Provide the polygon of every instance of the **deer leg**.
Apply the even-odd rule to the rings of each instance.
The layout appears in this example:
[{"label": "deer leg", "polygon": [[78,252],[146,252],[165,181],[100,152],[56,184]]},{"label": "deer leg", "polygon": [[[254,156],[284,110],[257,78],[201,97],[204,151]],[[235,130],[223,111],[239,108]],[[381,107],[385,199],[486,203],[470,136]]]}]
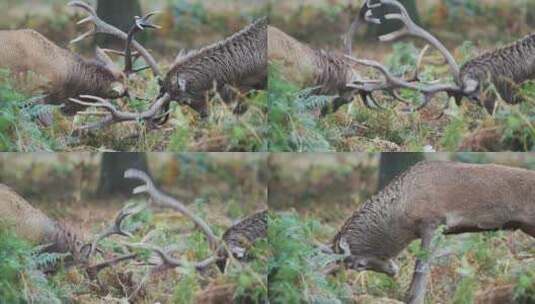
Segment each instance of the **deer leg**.
[{"label": "deer leg", "polygon": [[427,224],[423,226],[421,234],[421,250],[427,253],[427,257],[422,259],[423,258],[418,258],[416,262],[415,269],[409,290],[406,297],[406,303],[411,304],[423,304],[424,302],[426,291],[426,287],[428,280],[428,276],[430,265],[430,260],[432,256],[432,250],[431,246],[433,235],[437,228],[437,224]]}]

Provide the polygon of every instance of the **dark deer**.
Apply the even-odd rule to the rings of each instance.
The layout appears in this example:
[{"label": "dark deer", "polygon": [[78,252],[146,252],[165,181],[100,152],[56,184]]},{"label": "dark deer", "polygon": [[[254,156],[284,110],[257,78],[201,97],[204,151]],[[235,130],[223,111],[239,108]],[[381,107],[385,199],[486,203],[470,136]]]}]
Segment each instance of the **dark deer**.
[{"label": "dark deer", "polygon": [[[413,166],[368,200],[346,222],[334,238],[332,246],[334,253],[344,253],[344,263],[347,267],[358,271],[369,270],[385,273],[391,276],[396,275],[398,268],[393,259],[414,240],[421,239],[421,248],[427,252],[432,252],[431,239],[441,226],[443,234],[455,234],[499,230],[520,230],[535,238],[535,171],[496,165],[479,165],[450,162],[434,162],[424,161]],[[410,289],[407,294],[407,303],[423,303],[426,286],[429,262],[418,258]]]},{"label": "dark deer", "polygon": [[[371,0],[367,0],[365,4],[368,9],[365,15],[365,20],[369,22],[379,24],[382,20],[373,16],[373,9],[385,5],[396,7],[401,12],[382,16],[387,20],[399,20],[403,22],[404,26],[401,30],[379,37],[380,41],[392,41],[405,36],[413,36],[426,40],[430,45],[435,47],[443,55],[447,62],[454,80],[454,84],[424,84],[402,79],[391,74],[386,67],[375,61],[359,59],[348,56],[346,57],[357,65],[370,67],[378,70],[384,77],[384,81],[378,82],[374,80],[351,84],[350,86],[368,94],[377,91],[387,91],[398,97],[395,91],[404,88],[410,89],[420,92],[424,95],[424,102],[416,109],[419,110],[426,106],[436,94],[443,92],[447,93],[449,97],[454,97],[457,104],[461,103],[463,96],[484,107],[491,115],[494,110],[497,96],[490,89],[491,84],[495,86],[497,92],[506,103],[513,104],[521,102],[522,98],[519,93],[519,85],[532,78],[535,72],[535,67],[533,63],[535,56],[535,36],[531,35],[502,48],[481,55],[468,61],[460,69],[451,53],[439,40],[413,22],[406,9],[397,0],[378,0],[373,4]],[[417,77],[413,80],[418,81]]]},{"label": "dark deer", "polygon": [[[254,89],[265,89],[267,85],[267,66],[266,62],[267,42],[267,18],[261,18],[228,38],[198,50],[185,53],[181,51],[161,83],[160,94],[146,112],[128,112],[122,111],[106,99],[98,96],[84,95],[79,97],[88,100],[83,100],[71,98],[71,102],[84,106],[94,106],[102,108],[110,112],[109,116],[95,124],[83,127],[82,129],[102,128],[111,124],[126,121],[146,121],[160,125],[168,121],[170,101],[177,101],[181,104],[189,105],[203,117],[207,116],[207,101],[211,99],[214,93],[218,93],[225,102],[229,103],[241,94]],[[75,5],[88,13],[89,17],[80,22],[91,21],[95,26],[93,33],[105,33],[113,35],[126,41],[128,35],[114,27],[102,21],[96,14],[95,10],[83,2],[76,1]],[[246,105],[240,104],[235,109],[235,113],[241,113],[246,109]],[[149,63],[155,61],[150,54],[140,52]],[[160,75],[157,71],[153,68],[156,76]],[[84,39],[85,35],[78,39]]]}]

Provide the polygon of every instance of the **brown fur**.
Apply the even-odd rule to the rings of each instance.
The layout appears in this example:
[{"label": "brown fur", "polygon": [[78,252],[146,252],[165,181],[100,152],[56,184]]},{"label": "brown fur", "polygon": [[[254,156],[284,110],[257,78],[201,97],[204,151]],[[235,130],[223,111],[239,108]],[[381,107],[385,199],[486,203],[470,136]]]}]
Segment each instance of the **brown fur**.
[{"label": "brown fur", "polygon": [[314,92],[314,94],[323,95],[335,95],[340,96],[334,102],[331,110],[335,111],[341,106],[351,101],[354,90],[347,87],[347,84],[353,82],[358,76],[351,66],[344,58],[343,53],[329,52],[322,50],[314,49],[290,36],[274,26],[268,26],[268,59],[270,63],[274,64],[283,78],[302,88],[319,86],[319,89]]},{"label": "brown fur", "polygon": [[29,87],[27,93],[34,94],[38,92],[47,95],[43,103],[50,104],[64,104],[63,112],[72,115],[84,108],[67,100],[82,94],[93,95],[104,98],[113,98],[122,97],[113,92],[112,87],[122,85],[124,90],[124,74],[103,62],[98,60],[87,60],[65,49],[61,48],[34,30],[0,30],[0,68],[10,70],[15,77],[23,76],[31,71],[40,78],[32,87]]},{"label": "brown fur", "polygon": [[233,101],[236,96],[233,87],[244,93],[254,89],[265,89],[267,85],[267,67],[266,63],[267,41],[267,18],[261,18],[228,38],[198,50],[183,54],[179,54],[169,73],[165,77],[163,90],[170,95],[171,99],[190,106],[204,116],[207,114],[207,101],[214,86],[225,102]]},{"label": "brown fur", "polygon": [[365,202],[362,207],[349,218],[334,239],[332,248],[337,252],[344,252],[340,244],[342,238],[348,244],[351,256],[348,260],[350,267],[379,271],[394,275],[395,271],[391,259],[395,258],[410,242],[421,237],[424,227],[429,223],[446,226],[445,234],[507,229],[519,229],[535,238],[535,171],[496,165],[479,165],[449,162],[432,162],[424,161],[409,169],[385,188]]},{"label": "brown fur", "polygon": [[504,101],[510,104],[516,104],[523,101],[523,97],[519,93],[519,87],[522,83],[535,77],[535,34],[532,34],[501,48],[485,53],[470,60],[462,66],[460,77],[462,82],[465,83],[469,80],[473,80],[477,82],[478,86],[475,92],[471,94],[471,97],[476,100],[492,114],[494,109],[497,97],[495,93],[489,89],[490,84],[494,84],[497,92]]}]

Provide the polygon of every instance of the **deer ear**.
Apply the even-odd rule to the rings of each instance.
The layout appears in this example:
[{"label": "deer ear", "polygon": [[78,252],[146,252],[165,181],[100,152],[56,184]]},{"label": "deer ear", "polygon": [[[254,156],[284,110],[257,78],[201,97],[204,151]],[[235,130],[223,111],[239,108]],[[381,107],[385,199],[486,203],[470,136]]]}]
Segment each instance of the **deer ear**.
[{"label": "deer ear", "polygon": [[115,77],[119,77],[119,76],[122,72],[118,67],[106,53],[104,50],[99,47],[96,47],[96,52],[95,50],[96,58],[96,59],[104,64],[106,68],[112,72]]}]

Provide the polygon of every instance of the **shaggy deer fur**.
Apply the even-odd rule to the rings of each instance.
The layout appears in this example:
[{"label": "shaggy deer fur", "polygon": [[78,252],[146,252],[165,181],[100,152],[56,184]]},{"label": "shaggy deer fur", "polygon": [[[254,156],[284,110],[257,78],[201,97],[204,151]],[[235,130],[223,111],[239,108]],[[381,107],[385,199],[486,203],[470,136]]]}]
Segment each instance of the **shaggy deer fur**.
[{"label": "shaggy deer fur", "polygon": [[207,101],[211,92],[215,88],[225,102],[230,102],[234,100],[237,94],[234,88],[241,92],[245,92],[255,89],[265,89],[267,85],[267,66],[266,62],[267,42],[267,18],[263,17],[228,38],[198,50],[187,53],[180,53],[164,79],[162,92],[169,94],[172,100],[188,105],[203,116],[207,116]]},{"label": "shaggy deer fur", "polygon": [[[410,168],[386,187],[368,200],[345,223],[333,240],[333,250],[338,253],[344,252],[348,256],[344,261],[347,267],[357,270],[371,270],[385,273],[394,276],[398,269],[393,259],[414,240],[421,238],[423,250],[430,250],[431,237],[440,224],[445,226],[444,234],[453,234],[508,229],[518,229],[535,238],[535,171],[496,165],[479,165],[449,162],[432,162],[424,161]],[[417,266],[409,294],[409,303],[421,303],[425,294],[425,272],[420,261]]]},{"label": "shaggy deer fur", "polygon": [[[228,228],[221,238],[228,248],[229,252],[232,253],[235,258],[242,260],[246,258],[246,253],[250,246],[258,239],[265,239],[267,236],[267,223],[268,211],[264,210],[249,216]],[[217,265],[221,271],[224,271],[226,265],[227,255],[227,250],[219,250],[218,256],[219,254],[220,259],[217,263]]]},{"label": "shaggy deer fur", "polygon": [[283,78],[301,87],[318,87],[313,93],[319,95],[335,95],[337,96],[331,105],[322,109],[323,116],[330,111],[335,111],[341,106],[350,102],[353,98],[355,90],[346,85],[360,78],[350,63],[344,58],[344,54],[335,52],[329,52],[322,50],[314,49],[307,45],[302,43],[275,27],[269,25],[268,30],[268,61],[275,64]]},{"label": "shaggy deer fur", "polygon": [[522,102],[523,98],[519,94],[519,85],[522,83],[535,77],[535,34],[531,34],[507,46],[483,54],[465,63],[461,68],[460,78],[464,84],[471,84],[474,90],[470,97],[477,101],[486,108],[489,113],[493,113],[497,97],[494,92],[488,90],[489,84],[494,84],[496,90],[504,101],[510,104],[516,104]]}]

